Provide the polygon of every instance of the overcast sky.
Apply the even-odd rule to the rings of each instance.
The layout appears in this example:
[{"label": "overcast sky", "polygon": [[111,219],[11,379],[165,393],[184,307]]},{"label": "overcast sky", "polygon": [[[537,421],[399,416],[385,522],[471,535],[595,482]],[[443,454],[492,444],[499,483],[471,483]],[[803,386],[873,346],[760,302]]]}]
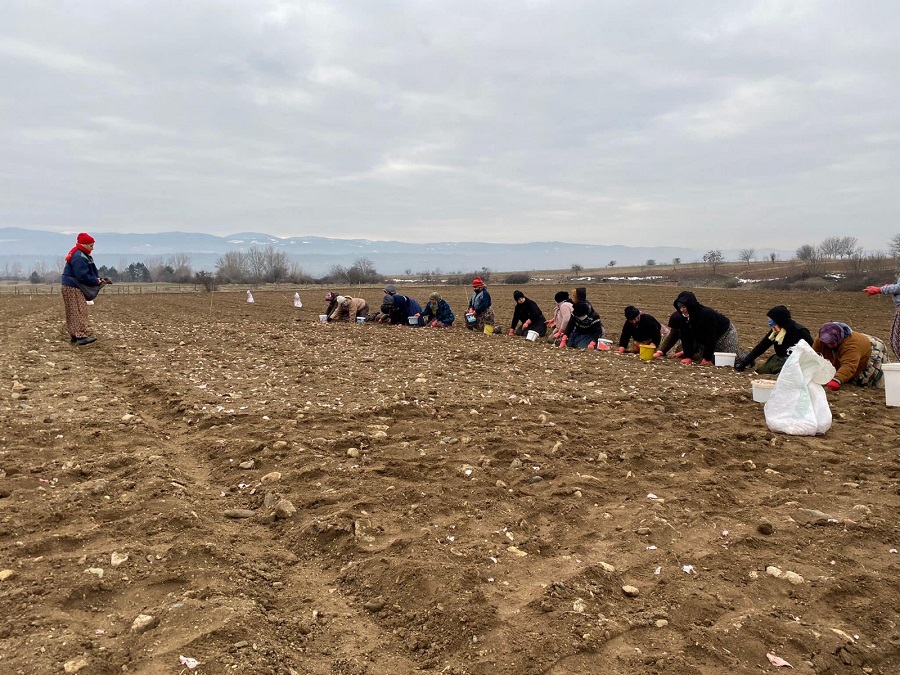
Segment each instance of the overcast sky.
[{"label": "overcast sky", "polygon": [[0,225],[60,231],[151,232],[174,230],[228,234],[242,231],[412,241],[582,241],[602,244],[793,248],[831,236],[856,236],[866,249],[882,249],[900,229],[900,6],[897,0],[739,1],[352,0],[325,2],[252,0],[4,0],[0,28]]}]

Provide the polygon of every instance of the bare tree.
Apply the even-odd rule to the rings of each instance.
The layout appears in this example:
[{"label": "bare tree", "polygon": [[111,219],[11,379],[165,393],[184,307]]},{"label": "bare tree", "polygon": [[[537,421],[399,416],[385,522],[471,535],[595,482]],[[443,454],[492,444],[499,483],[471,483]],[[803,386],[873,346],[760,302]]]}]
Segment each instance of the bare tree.
[{"label": "bare tree", "polygon": [[858,250],[858,239],[855,237],[847,236],[841,238],[838,254],[841,258],[852,255]]},{"label": "bare tree", "polygon": [[772,251],[769,255],[770,262],[774,263],[777,259],[777,253],[773,252]]},{"label": "bare tree", "polygon": [[570,271],[571,271],[573,275],[577,276],[580,275],[583,270],[583,266],[577,263],[573,263],[570,267]]},{"label": "bare tree", "polygon": [[224,283],[240,283],[246,281],[247,277],[247,265],[245,255],[242,251],[228,251],[216,261],[215,266],[218,278]]},{"label": "bare tree", "polygon": [[818,251],[821,258],[833,258],[837,257],[842,249],[841,237],[832,236],[824,239],[818,247]]},{"label": "bare tree", "polygon": [[676,266],[681,264],[681,262],[682,262],[680,257],[674,257],[672,260],[672,264]]},{"label": "bare tree", "polygon": [[608,264],[607,263],[607,267],[613,268],[616,267],[617,261],[615,260],[610,260]]},{"label": "bare tree", "polygon": [[895,234],[890,240],[888,245],[890,254],[895,258],[900,258],[900,234]]},{"label": "bare tree", "polygon": [[656,266],[656,264],[657,264],[655,259],[647,259],[645,263],[646,266],[651,267]]},{"label": "bare tree", "polygon": [[800,261],[805,263],[809,274],[819,274],[824,268],[824,261],[825,257],[820,247],[814,247],[808,244],[804,244],[796,250],[796,258]]},{"label": "bare tree", "polygon": [[747,263],[748,267],[751,261],[755,259],[756,251],[752,248],[746,248],[739,251],[738,259],[743,262]]},{"label": "bare tree", "polygon": [[59,257],[54,260],[54,264],[52,269],[54,274],[57,279],[62,273],[65,267],[66,262],[64,257]]},{"label": "bare tree", "polygon": [[721,250],[715,249],[706,252],[703,256],[703,261],[711,266],[713,276],[715,276],[717,266],[725,260]]},{"label": "bare tree", "polygon": [[144,266],[149,272],[152,281],[161,281],[167,276],[166,265],[167,267],[165,260],[160,256],[153,256],[146,258],[143,262]]},{"label": "bare tree", "polygon": [[336,264],[331,266],[328,273],[325,277],[326,281],[334,283],[339,282],[345,282],[350,283],[348,269],[341,265]]},{"label": "bare tree", "polygon": [[253,283],[260,283],[264,280],[267,269],[266,255],[265,250],[253,245],[244,255],[246,264],[247,280]]},{"label": "bare tree", "polygon": [[172,280],[178,283],[186,283],[191,280],[192,274],[191,259],[190,255],[183,253],[174,253],[167,261],[167,266],[172,269]]},{"label": "bare tree", "polygon": [[849,274],[854,275],[861,275],[866,269],[866,264],[867,260],[862,248],[858,247],[847,255],[846,269]]},{"label": "bare tree", "polygon": [[298,284],[303,283],[312,283],[312,277],[304,271],[299,262],[295,261],[291,261],[288,273],[288,279],[290,282]]}]

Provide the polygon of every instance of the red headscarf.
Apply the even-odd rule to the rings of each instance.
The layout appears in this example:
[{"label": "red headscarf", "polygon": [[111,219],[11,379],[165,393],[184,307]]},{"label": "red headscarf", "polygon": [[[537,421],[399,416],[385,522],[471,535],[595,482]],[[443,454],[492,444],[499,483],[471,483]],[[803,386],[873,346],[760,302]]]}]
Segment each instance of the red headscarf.
[{"label": "red headscarf", "polygon": [[90,256],[92,252],[91,249],[86,248],[86,245],[92,244],[96,241],[92,236],[86,233],[78,233],[76,246],[71,249],[65,258],[66,262],[70,261],[72,256],[76,250],[81,250],[86,255]]}]

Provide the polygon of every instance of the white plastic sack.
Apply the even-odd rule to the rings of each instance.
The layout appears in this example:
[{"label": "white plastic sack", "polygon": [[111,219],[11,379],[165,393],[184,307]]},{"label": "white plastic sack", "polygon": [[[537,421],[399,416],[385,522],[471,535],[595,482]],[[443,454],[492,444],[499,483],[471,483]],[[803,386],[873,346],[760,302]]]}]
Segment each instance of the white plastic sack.
[{"label": "white plastic sack", "polygon": [[295,292],[293,302],[295,307],[298,308],[302,308],[302,303],[298,292]]},{"label": "white plastic sack", "polygon": [[247,303],[254,303],[254,299],[250,290],[248,290],[247,293]]},{"label": "white plastic sack", "polygon": [[811,435],[824,434],[832,425],[832,415],[823,386],[833,378],[836,372],[834,366],[815,352],[809,344],[801,340],[797,345],[789,350],[789,355],[780,373],[770,396],[764,407],[766,421],[770,430],[791,435]]}]

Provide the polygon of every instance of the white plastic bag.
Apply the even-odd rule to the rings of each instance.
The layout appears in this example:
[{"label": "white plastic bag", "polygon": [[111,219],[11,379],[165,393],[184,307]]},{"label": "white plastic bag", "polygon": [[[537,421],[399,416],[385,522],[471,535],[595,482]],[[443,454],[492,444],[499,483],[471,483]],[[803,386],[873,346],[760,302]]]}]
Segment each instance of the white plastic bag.
[{"label": "white plastic bag", "polygon": [[835,376],[835,367],[815,352],[809,344],[801,340],[797,345],[789,350],[789,355],[780,373],[770,396],[764,407],[766,421],[770,430],[791,435],[811,435],[824,434],[832,425],[832,415],[823,386]]},{"label": "white plastic bag", "polygon": [[249,289],[247,292],[247,303],[253,303],[255,302],[251,292]]},{"label": "white plastic bag", "polygon": [[303,305],[298,292],[295,292],[293,302],[295,307],[298,308],[302,308]]}]

